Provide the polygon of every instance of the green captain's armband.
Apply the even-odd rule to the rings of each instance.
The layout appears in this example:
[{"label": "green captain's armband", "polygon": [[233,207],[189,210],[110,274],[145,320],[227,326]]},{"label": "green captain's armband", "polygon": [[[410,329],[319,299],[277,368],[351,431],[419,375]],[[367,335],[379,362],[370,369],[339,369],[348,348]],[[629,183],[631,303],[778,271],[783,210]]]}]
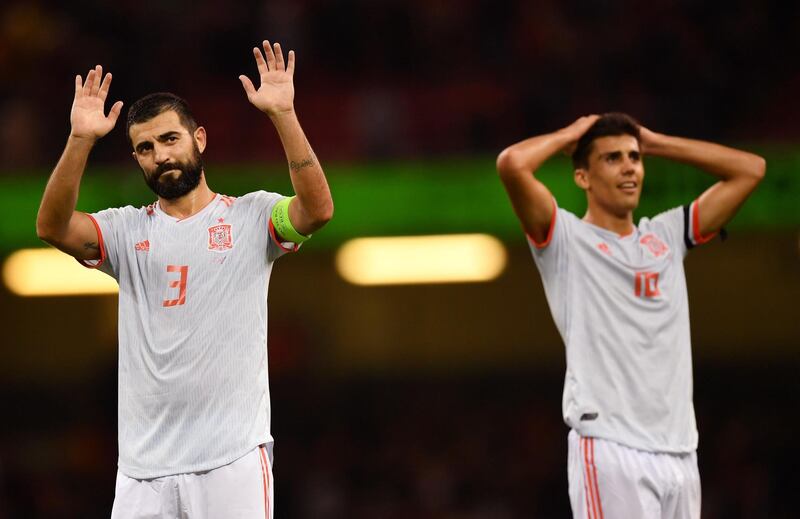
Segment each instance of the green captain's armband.
[{"label": "green captain's armband", "polygon": [[274,206],[271,215],[271,219],[276,233],[285,240],[299,245],[309,239],[311,235],[306,236],[299,233],[293,226],[289,217],[289,206],[291,202],[295,197],[293,196],[281,200]]}]

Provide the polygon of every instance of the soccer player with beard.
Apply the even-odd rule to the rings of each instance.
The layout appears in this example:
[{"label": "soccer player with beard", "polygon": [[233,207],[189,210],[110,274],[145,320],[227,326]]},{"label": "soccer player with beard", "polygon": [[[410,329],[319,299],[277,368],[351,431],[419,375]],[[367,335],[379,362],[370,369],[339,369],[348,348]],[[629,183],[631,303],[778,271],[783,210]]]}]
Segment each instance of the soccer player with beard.
[{"label": "soccer player with beard", "polygon": [[[563,129],[516,143],[502,152],[497,161],[498,172],[529,241],[554,321],[565,343],[567,366],[562,403],[564,420],[571,429],[568,438],[569,495],[574,518],[699,519],[701,498],[696,453],[698,441],[692,398],[692,370],[688,299],[682,260],[690,249],[709,240],[731,219],[765,174],[765,160],[756,155],[716,144],[651,132],[623,113],[583,117]],[[635,223],[632,215],[638,204],[644,177],[643,157],[650,155],[690,164],[720,179],[692,202]],[[536,176],[536,170],[551,156],[563,150],[572,153],[575,184],[586,193],[588,207],[582,219],[559,207],[547,187]]]},{"label": "soccer player with beard", "polygon": [[38,236],[86,265],[112,275],[119,284],[119,458],[113,518],[166,517],[273,517],[272,444],[267,366],[267,287],[274,260],[295,249],[332,217],[333,205],[326,179],[294,112],[294,51],[290,51],[285,63],[280,45],[264,41],[263,50],[253,49],[260,77],[258,90],[246,76],[239,76],[249,101],[270,118],[283,144],[295,193],[291,198],[261,190],[236,197],[217,194],[208,186],[201,156],[207,144],[205,129],[197,124],[183,99],[168,93],[151,94],[136,102],[128,112],[127,134],[146,183],[159,198],[150,206],[107,209],[90,215],[75,210],[80,183],[92,146],[114,127],[123,105],[117,101],[106,116],[103,109],[112,79],[99,65],[84,78],[76,76],[70,136],[45,190],[37,220]]}]

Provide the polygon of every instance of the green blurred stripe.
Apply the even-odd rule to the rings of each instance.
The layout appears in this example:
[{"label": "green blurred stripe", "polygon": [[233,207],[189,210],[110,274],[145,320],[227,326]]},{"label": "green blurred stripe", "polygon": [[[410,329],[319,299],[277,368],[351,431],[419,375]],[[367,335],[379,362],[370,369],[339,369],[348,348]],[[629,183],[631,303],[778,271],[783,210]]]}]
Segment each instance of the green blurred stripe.
[{"label": "green blurred stripe", "polygon": [[[325,165],[336,207],[334,220],[308,243],[309,247],[330,247],[356,236],[423,234],[431,233],[488,232],[506,240],[521,241],[523,236],[495,171],[494,157],[477,157],[415,161]],[[784,229],[800,227],[800,151],[774,149],[762,152],[768,159],[768,173],[766,179],[730,225],[731,229]],[[5,252],[24,247],[41,245],[35,234],[35,216],[45,184],[47,171],[19,171],[4,174],[0,179],[0,251]],[[690,202],[715,180],[689,167],[657,159],[648,159],[644,193],[637,216],[650,216],[668,208]],[[152,202],[154,197],[144,184],[138,171],[133,168],[90,168],[84,177],[79,204],[79,210],[90,211],[129,204],[139,206]],[[290,194],[291,186],[284,165],[208,166],[209,182],[213,190],[236,196],[259,188]],[[537,175],[552,190],[561,206],[580,214],[585,210],[584,194],[573,184],[570,163],[560,156],[548,162]]]}]

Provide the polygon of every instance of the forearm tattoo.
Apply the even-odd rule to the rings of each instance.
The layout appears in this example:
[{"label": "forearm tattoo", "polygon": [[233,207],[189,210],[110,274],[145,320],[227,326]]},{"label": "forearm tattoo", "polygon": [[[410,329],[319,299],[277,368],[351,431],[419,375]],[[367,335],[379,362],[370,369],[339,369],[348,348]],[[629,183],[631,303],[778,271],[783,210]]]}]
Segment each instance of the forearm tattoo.
[{"label": "forearm tattoo", "polygon": [[84,246],[84,249],[89,250],[99,250],[99,246],[98,246],[97,242],[85,242],[83,246]]},{"label": "forearm tattoo", "polygon": [[315,166],[314,156],[312,154],[310,157],[303,160],[299,162],[293,161],[289,161],[289,166],[292,171],[296,172],[302,169]]}]

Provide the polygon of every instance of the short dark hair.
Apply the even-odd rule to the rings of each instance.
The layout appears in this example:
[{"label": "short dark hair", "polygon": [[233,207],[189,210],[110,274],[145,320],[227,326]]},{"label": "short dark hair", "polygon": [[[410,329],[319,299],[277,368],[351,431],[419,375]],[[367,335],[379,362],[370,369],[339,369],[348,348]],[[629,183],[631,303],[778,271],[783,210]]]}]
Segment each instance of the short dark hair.
[{"label": "short dark hair", "polygon": [[150,94],[136,101],[128,110],[126,126],[126,134],[130,143],[130,133],[132,125],[145,122],[169,110],[175,111],[178,115],[181,123],[191,134],[197,129],[198,125],[185,100],[174,94],[166,92],[159,92]]},{"label": "short dark hair", "polygon": [[640,141],[640,125],[635,119],[628,115],[623,113],[605,113],[580,137],[572,157],[573,166],[575,169],[588,167],[588,158],[591,152],[593,141],[598,138],[609,136],[630,135],[636,138],[637,142]]}]

